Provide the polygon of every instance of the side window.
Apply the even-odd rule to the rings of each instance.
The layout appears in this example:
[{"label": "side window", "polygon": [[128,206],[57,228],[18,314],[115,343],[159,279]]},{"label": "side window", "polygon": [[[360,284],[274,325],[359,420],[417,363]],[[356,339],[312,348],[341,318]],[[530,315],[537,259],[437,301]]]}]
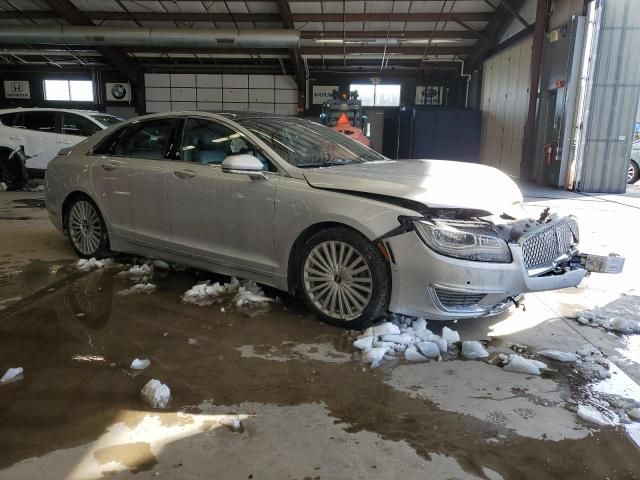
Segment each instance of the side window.
[{"label": "side window", "polygon": [[265,166],[264,170],[274,170],[266,158],[242,133],[235,131],[224,125],[205,119],[189,118],[185,124],[181,149],[181,159],[188,162],[220,165],[228,155],[243,154],[249,154],[255,156],[262,161]]},{"label": "side window", "polygon": [[13,126],[16,118],[18,114],[18,112],[13,112],[15,113],[10,113],[2,115],[0,115],[0,120],[4,126]]},{"label": "side window", "polygon": [[165,158],[171,146],[171,140],[179,123],[178,119],[168,118],[164,118],[138,122],[130,125],[126,133],[118,139],[113,149],[112,155],[155,160],[161,160]]},{"label": "side window", "polygon": [[91,153],[95,155],[108,155],[112,154],[114,148],[116,143],[128,130],[129,126],[128,125],[118,129],[104,139],[92,149]]},{"label": "side window", "polygon": [[15,125],[29,130],[32,130],[49,133],[56,133],[56,112],[48,111],[31,111],[29,112],[24,112],[22,116],[22,125]]},{"label": "side window", "polygon": [[88,137],[101,130],[100,127],[91,121],[79,115],[68,113],[63,113],[62,116],[63,120],[62,133],[68,135],[74,135]]}]

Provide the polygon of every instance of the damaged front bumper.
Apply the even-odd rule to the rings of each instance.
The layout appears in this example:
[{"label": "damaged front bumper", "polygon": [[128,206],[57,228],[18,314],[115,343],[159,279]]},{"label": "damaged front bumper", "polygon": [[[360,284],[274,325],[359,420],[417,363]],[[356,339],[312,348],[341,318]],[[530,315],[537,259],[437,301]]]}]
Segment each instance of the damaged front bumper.
[{"label": "damaged front bumper", "polygon": [[524,293],[560,289],[578,285],[588,273],[582,265],[571,262],[571,254],[563,263],[543,273],[533,274],[525,261],[526,248],[517,243],[508,243],[513,260],[509,263],[495,263],[471,261],[438,254],[427,246],[413,230],[384,240],[390,252],[393,287],[390,306],[392,312],[438,320],[478,317],[500,313],[511,305]]},{"label": "damaged front bumper", "polygon": [[409,231],[383,239],[384,245],[389,252],[393,283],[390,310],[397,313],[443,320],[480,317],[499,313],[518,301],[523,293],[566,288],[578,285],[589,271],[620,273],[625,259],[614,254],[607,257],[578,254],[576,247],[578,236],[578,226],[573,216],[560,219],[541,224],[507,242],[511,258],[510,263],[484,262],[446,256],[431,249],[415,231]]}]

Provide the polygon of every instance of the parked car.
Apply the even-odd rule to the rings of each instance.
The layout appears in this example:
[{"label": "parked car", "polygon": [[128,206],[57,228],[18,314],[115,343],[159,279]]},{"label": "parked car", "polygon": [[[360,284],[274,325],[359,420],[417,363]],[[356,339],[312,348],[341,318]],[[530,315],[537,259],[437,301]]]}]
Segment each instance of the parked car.
[{"label": "parked car", "polygon": [[[97,132],[109,128],[123,120],[115,116],[95,111],[39,108],[20,108],[0,110],[0,174],[11,176],[16,167],[24,162],[27,172],[33,176],[42,176],[50,160],[54,158],[60,149],[74,145]],[[13,161],[15,155],[21,156],[20,162]]]},{"label": "parked car", "polygon": [[575,217],[529,219],[523,214],[521,193],[514,181],[497,169],[477,164],[435,160],[392,161],[333,129],[294,117],[248,113],[213,113],[184,112],[142,116],[61,151],[48,167],[45,186],[46,206],[53,224],[68,237],[80,257],[104,257],[115,251],[159,258],[223,274],[243,277],[301,295],[312,310],[329,323],[360,328],[389,311],[441,320],[476,317],[502,312],[525,292],[556,289],[578,285],[587,272],[573,256],[577,253],[578,227]]},{"label": "parked car", "polygon": [[632,145],[632,152],[630,161],[628,169],[627,182],[629,184],[633,184],[637,182],[640,178],[640,140],[635,140]]}]

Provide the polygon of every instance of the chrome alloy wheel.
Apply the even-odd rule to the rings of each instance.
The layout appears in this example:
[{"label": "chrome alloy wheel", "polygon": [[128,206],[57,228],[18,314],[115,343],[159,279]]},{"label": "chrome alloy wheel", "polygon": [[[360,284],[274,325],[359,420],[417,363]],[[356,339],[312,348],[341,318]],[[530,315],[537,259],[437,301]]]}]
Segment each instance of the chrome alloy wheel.
[{"label": "chrome alloy wheel", "polygon": [[633,163],[630,163],[628,168],[627,179],[627,183],[631,183],[633,180],[636,174],[636,171],[634,166]]},{"label": "chrome alloy wheel", "polygon": [[354,248],[349,244],[339,241],[330,240],[318,244],[309,253],[304,264],[303,274],[304,287],[311,302],[323,313],[333,318],[344,320],[352,320],[362,315],[369,303],[372,295],[373,285],[372,273],[364,257]]},{"label": "chrome alloy wheel", "polygon": [[72,241],[77,250],[83,254],[88,256],[94,254],[99,248],[102,236],[102,228],[100,218],[93,205],[89,202],[81,199],[72,206],[69,216],[69,233]]}]

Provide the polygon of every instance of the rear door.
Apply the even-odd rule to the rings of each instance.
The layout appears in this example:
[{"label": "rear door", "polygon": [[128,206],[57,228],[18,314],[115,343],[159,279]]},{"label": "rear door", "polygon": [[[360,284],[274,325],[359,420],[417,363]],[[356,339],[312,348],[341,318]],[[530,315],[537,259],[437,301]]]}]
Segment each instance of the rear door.
[{"label": "rear door", "polygon": [[[170,162],[170,171],[167,177],[167,198],[171,235],[175,249],[185,254],[240,269],[265,273],[272,272],[274,267],[273,240],[273,218],[275,202],[275,168],[244,134],[223,123],[204,118],[190,118],[186,121],[180,149],[175,152],[175,159]],[[221,164],[229,154],[249,153],[262,160],[265,166],[265,178],[256,179],[244,174],[227,173],[222,171]]]},{"label": "rear door", "polygon": [[55,157],[60,149],[65,147],[59,143],[58,115],[57,111],[38,110],[22,112],[18,117],[14,126],[19,130],[11,139],[19,145],[24,145],[25,153],[27,157],[26,164],[26,168],[33,169],[44,170],[49,162]]},{"label": "rear door", "polygon": [[182,120],[175,118],[158,118],[134,122],[107,139],[105,146],[101,145],[93,152],[100,158],[92,164],[92,176],[95,190],[112,230],[112,235],[118,236],[127,241],[166,250],[170,249],[170,244],[166,203],[166,183],[169,164],[167,156],[172,149]]}]

